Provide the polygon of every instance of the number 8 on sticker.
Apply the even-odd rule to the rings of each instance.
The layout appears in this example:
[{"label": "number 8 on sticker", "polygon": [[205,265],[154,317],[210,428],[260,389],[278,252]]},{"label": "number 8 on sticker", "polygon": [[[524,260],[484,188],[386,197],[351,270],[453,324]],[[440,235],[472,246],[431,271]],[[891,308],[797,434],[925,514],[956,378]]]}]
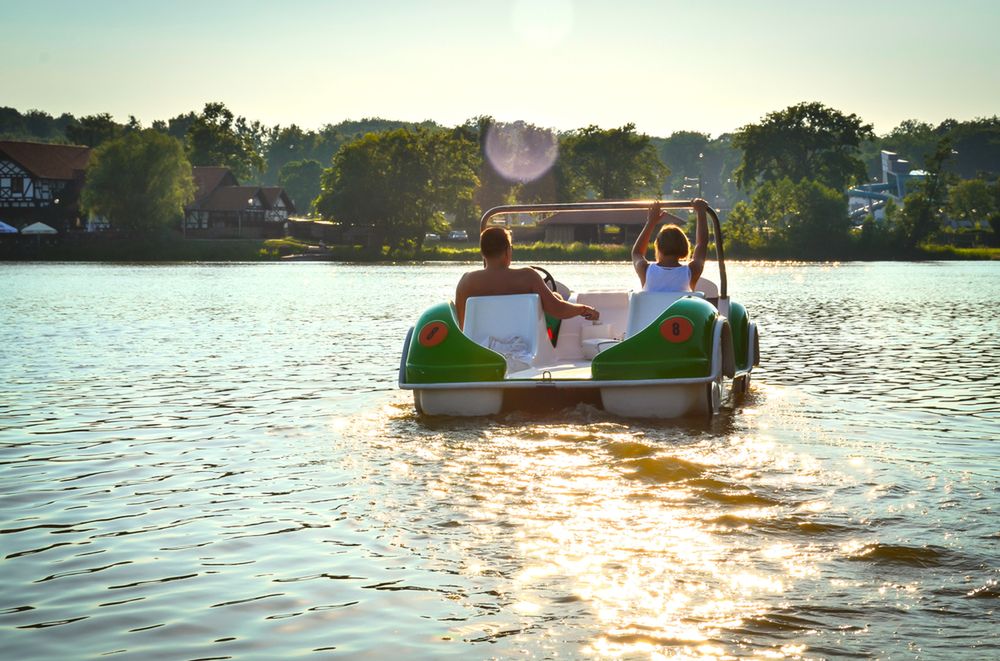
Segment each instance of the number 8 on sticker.
[{"label": "number 8 on sticker", "polygon": [[676,316],[667,318],[660,324],[659,329],[663,338],[672,343],[678,343],[687,341],[693,333],[693,325],[687,318]]}]

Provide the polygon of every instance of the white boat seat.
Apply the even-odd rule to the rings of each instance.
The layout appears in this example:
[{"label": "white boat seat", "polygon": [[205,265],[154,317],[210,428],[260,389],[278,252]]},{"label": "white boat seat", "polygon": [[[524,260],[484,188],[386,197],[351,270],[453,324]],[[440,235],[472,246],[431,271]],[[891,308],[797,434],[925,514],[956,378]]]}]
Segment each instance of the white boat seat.
[{"label": "white boat seat", "polygon": [[545,318],[539,297],[536,293],[494,296],[470,297],[466,302],[463,332],[476,343],[505,355],[509,372],[554,363],[554,351],[547,334]]},{"label": "white boat seat", "polygon": [[625,337],[632,337],[657,319],[663,311],[673,303],[683,297],[688,296],[705,297],[701,291],[661,292],[635,291],[631,293],[629,299],[629,306],[627,327]]},{"label": "white boat seat", "polygon": [[695,292],[699,292],[703,294],[706,299],[714,299],[719,297],[719,291],[718,287],[714,282],[703,277],[700,277],[694,288]]}]

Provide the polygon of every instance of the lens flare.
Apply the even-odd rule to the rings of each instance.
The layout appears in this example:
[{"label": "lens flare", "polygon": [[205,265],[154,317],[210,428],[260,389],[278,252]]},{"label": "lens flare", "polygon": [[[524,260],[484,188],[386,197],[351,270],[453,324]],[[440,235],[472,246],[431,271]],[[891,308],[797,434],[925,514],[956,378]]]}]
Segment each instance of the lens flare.
[{"label": "lens flare", "polygon": [[494,170],[509,181],[523,183],[533,181],[544,175],[555,163],[558,153],[558,143],[553,131],[532,126],[522,122],[492,124],[487,130],[485,145],[485,154]]}]

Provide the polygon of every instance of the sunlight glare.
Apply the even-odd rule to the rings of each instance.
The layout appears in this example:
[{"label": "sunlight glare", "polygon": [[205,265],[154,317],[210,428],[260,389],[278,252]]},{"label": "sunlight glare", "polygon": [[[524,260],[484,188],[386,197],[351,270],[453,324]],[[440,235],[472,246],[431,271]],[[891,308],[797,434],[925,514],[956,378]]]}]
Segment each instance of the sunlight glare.
[{"label": "sunlight glare", "polygon": [[487,130],[484,149],[486,157],[493,168],[508,181],[526,183],[538,179],[551,169],[558,155],[558,140],[553,132],[528,125],[521,121],[507,124],[492,124]]}]

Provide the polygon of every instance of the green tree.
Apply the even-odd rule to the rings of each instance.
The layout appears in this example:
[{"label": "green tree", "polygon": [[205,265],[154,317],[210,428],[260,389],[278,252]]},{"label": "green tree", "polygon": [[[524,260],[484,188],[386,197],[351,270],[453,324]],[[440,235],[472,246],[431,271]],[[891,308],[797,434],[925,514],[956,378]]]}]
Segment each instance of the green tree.
[{"label": "green tree", "polygon": [[726,239],[734,245],[758,251],[765,249],[781,255],[805,258],[839,258],[846,254],[850,238],[850,226],[844,194],[819,182],[808,180],[794,182],[787,177],[777,181],[765,182],[758,187],[750,203],[738,202],[727,218]]},{"label": "green tree", "polygon": [[857,256],[863,258],[874,258],[885,257],[894,253],[894,238],[889,223],[877,221],[874,216],[869,214],[862,223],[860,232],[857,236],[856,245]]},{"label": "green tree", "polygon": [[735,254],[759,254],[767,247],[768,231],[760,217],[756,215],[751,202],[742,200],[735,204],[726,218],[723,228],[723,234],[725,242],[725,249]]},{"label": "green tree", "polygon": [[168,120],[154,120],[151,125],[152,128],[158,131],[169,135],[183,142],[186,138],[187,132],[190,126],[194,123],[196,116],[192,111],[187,113],[178,115]]},{"label": "green tree", "polygon": [[272,137],[267,146],[266,155],[267,169],[265,178],[270,181],[280,181],[280,172],[286,164],[308,160],[312,160],[310,156],[315,140],[315,133],[305,131],[293,124],[287,127],[276,126],[272,133]]},{"label": "green tree", "polygon": [[947,195],[948,199],[947,212],[953,219],[968,220],[978,225],[986,222],[993,214],[999,210],[995,205],[994,194],[989,184],[983,179],[967,179],[956,182],[949,189]]},{"label": "green tree", "polygon": [[453,212],[458,205],[470,202],[477,182],[475,171],[478,155],[478,146],[461,133],[401,128],[383,133],[370,133],[342,147],[334,157],[332,167],[325,170],[322,179],[322,191],[316,202],[316,209],[326,217],[331,217],[346,227],[364,228],[370,232],[377,246],[387,245],[393,250],[415,245],[421,246],[426,232],[443,227],[444,212]]},{"label": "green tree", "polygon": [[851,225],[847,212],[847,196],[840,190],[826,186],[819,182],[806,180],[796,183],[787,202],[786,237],[794,254],[809,258],[840,258],[846,255],[849,242]]},{"label": "green tree", "polygon": [[[941,137],[931,124],[913,119],[909,119],[902,122],[880,140],[880,150],[891,151],[910,161],[914,169],[924,167],[924,155],[932,153]],[[881,163],[878,168],[881,172]]]},{"label": "green tree", "polygon": [[672,134],[666,139],[653,138],[653,142],[656,147],[661,161],[670,169],[671,173],[664,183],[664,192],[670,195],[676,195],[681,197],[690,196],[683,192],[686,179],[698,179],[703,189],[705,181],[704,160],[711,141],[707,134],[689,131],[680,131]]},{"label": "green tree", "polygon": [[413,130],[418,129],[425,129],[431,131],[444,128],[429,119],[419,123],[373,117],[359,120],[346,120],[329,127],[352,140],[370,133],[383,133],[402,128]]},{"label": "green tree", "polygon": [[996,179],[991,187],[991,192],[993,200],[992,205],[994,210],[987,220],[992,230],[992,234],[989,238],[990,244],[994,246],[1000,246],[1000,179]]},{"label": "green tree", "polygon": [[188,130],[198,117],[193,111],[188,113],[180,114],[168,120],[166,129],[168,134],[182,141],[186,139]]},{"label": "green tree", "polygon": [[76,118],[69,114],[64,113],[58,117],[54,117],[48,113],[40,110],[28,110],[23,114],[11,107],[0,107],[0,139],[27,140],[56,143],[65,141],[65,129],[70,124],[76,122]]},{"label": "green tree", "polygon": [[14,107],[0,107],[0,137],[16,139],[21,138],[27,135],[26,123],[20,112]]},{"label": "green tree", "polygon": [[193,199],[195,188],[190,164],[179,141],[152,129],[134,132],[104,143],[92,152],[81,197],[81,206],[87,212],[107,218],[116,229],[145,233],[152,233],[167,227],[182,216],[184,206]]},{"label": "green tree", "polygon": [[68,140],[74,144],[84,145],[95,148],[108,141],[119,137],[123,132],[123,127],[114,121],[109,113],[81,117],[77,121],[66,126],[65,132]]},{"label": "green tree", "polygon": [[320,182],[323,172],[323,168],[319,161],[308,159],[288,162],[280,168],[278,175],[278,184],[284,188],[300,214],[310,212],[314,201],[320,193]]},{"label": "green tree", "polygon": [[251,174],[247,177],[259,184],[264,183],[262,177],[266,168],[265,158],[269,144],[273,139],[277,127],[269,128],[256,120],[251,121],[241,116],[235,120],[236,131],[242,142],[248,146],[250,156]]},{"label": "green tree", "polygon": [[322,164],[330,164],[334,155],[345,143],[349,141],[346,135],[340,132],[337,128],[330,124],[326,124],[314,133],[312,148],[307,157],[318,161]]},{"label": "green tree", "polygon": [[634,123],[615,129],[601,129],[595,125],[565,134],[560,142],[557,169],[560,198],[565,202],[594,195],[599,199],[625,199],[644,194],[657,194],[670,172],[658,156],[649,136],[636,133]]},{"label": "green tree", "polygon": [[946,201],[950,176],[944,169],[946,162],[951,158],[952,152],[950,140],[945,138],[939,141],[934,152],[925,157],[925,169],[927,173],[917,190],[905,198],[897,226],[901,241],[906,248],[913,249],[930,238],[941,226],[941,213]]},{"label": "green tree", "polygon": [[925,156],[933,154],[937,144],[943,138],[949,138],[953,151],[947,165],[947,171],[964,179],[983,178],[991,179],[1000,172],[1000,118],[996,116],[989,118],[979,118],[968,121],[945,120],[935,127],[928,123],[912,119],[904,121],[886,135],[864,145],[865,156],[870,176],[875,177],[881,175],[880,150],[893,151],[912,163],[912,169],[926,169]]},{"label": "green tree", "polygon": [[745,190],[751,190],[762,182],[775,181],[786,177],[795,182],[810,178],[837,190],[844,190],[849,184],[867,178],[864,162],[858,157],[861,141],[874,138],[872,125],[864,124],[856,114],[845,115],[818,102],[798,104],[769,114],[760,123],[743,126],[734,134],[733,145],[743,151],[743,160],[734,173],[737,183]]},{"label": "green tree", "polygon": [[188,158],[194,166],[224,166],[230,168],[240,181],[250,179],[263,170],[264,164],[263,159],[259,152],[253,125],[248,125],[243,117],[238,118],[222,103],[215,102],[206,104],[202,113],[196,116],[187,129],[186,137]]},{"label": "green tree", "polygon": [[485,156],[487,136],[498,124],[492,116],[482,115],[468,120],[457,129],[465,138],[477,144],[479,158],[476,164],[476,171],[478,183],[473,195],[473,203],[477,210],[485,210],[511,201],[511,191],[516,187],[513,182],[505,178],[496,170]]},{"label": "green tree", "polygon": [[966,179],[989,175],[1000,174],[1000,117],[995,116],[991,118],[983,118],[954,124],[946,133],[942,131],[943,135],[949,138],[953,151],[948,170]]}]

